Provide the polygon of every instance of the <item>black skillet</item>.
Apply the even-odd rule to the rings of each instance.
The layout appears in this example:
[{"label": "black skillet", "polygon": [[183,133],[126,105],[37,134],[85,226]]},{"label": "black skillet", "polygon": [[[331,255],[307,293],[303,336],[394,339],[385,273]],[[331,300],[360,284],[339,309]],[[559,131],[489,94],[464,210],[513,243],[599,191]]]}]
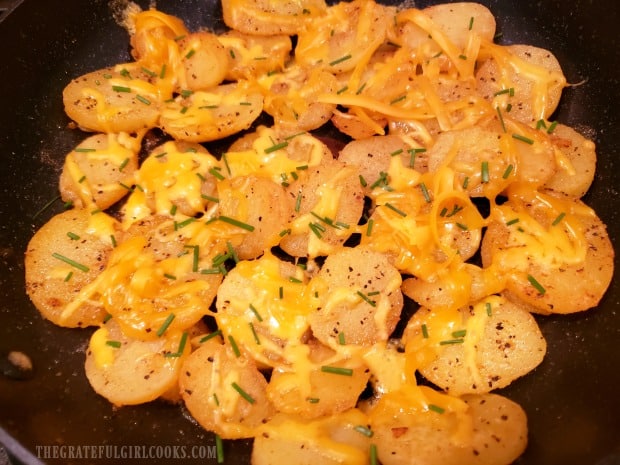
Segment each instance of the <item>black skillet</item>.
[{"label": "black skillet", "polygon": [[[107,0],[26,0],[10,14],[0,15],[0,160],[0,355],[14,349],[28,353],[34,364],[34,373],[8,373],[30,379],[17,380],[0,375],[0,441],[8,448],[14,463],[36,462],[36,457],[68,449],[41,448],[58,444],[88,446],[114,445],[163,446],[188,446],[214,446],[214,438],[197,426],[180,409],[158,403],[115,410],[91,390],[83,374],[84,349],[90,330],[65,330],[42,320],[24,293],[23,251],[33,232],[63,207],[58,200],[43,208],[57,196],[57,181],[64,156],[84,135],[68,128],[61,101],[61,90],[75,76],[129,59],[126,32],[115,23]],[[527,409],[531,441],[518,465],[620,465],[620,289],[616,279],[598,308],[573,316],[537,318],[548,341],[548,357],[536,371],[501,391]],[[607,225],[612,239],[620,238],[620,223],[616,214],[620,204],[619,184],[620,130],[618,126],[620,48],[617,36],[620,22],[617,5],[611,0],[540,0],[536,2],[513,0],[482,0],[497,16],[500,43],[526,43],[548,48],[559,58],[569,82],[581,84],[566,90],[556,118],[581,130],[597,142],[599,161],[595,182],[585,200],[594,207]],[[203,26],[223,28],[218,0],[159,0],[158,8],[184,18],[191,30]],[[226,464],[249,464],[249,442],[225,443]],[[45,461],[52,463],[70,463],[69,459]],[[173,460],[153,460],[148,464],[167,463]],[[200,463],[216,463],[212,455]],[[422,0],[416,4],[421,7],[433,2]],[[98,459],[97,464],[119,461]],[[91,460],[73,460],[84,465]]]}]

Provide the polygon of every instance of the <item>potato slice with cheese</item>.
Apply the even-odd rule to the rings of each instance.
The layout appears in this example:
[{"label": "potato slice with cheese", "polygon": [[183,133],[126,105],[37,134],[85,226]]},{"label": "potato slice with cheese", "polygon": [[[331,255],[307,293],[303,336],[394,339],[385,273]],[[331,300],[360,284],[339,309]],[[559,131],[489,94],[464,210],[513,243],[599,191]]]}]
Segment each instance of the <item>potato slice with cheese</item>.
[{"label": "potato slice with cheese", "polygon": [[221,85],[211,89],[182,94],[163,108],[159,124],[162,129],[176,139],[193,142],[203,142],[221,139],[249,128],[256,118],[260,115],[263,105],[263,97],[257,88],[247,81],[241,81],[234,83]]},{"label": "potato slice with cheese", "polygon": [[[25,256],[25,270],[26,290],[31,300],[44,317],[61,326],[72,327],[84,327],[100,324],[106,313],[103,306],[88,289],[104,269],[113,247],[110,234],[119,233],[118,223],[102,211],[94,215],[88,209],[71,209],[56,215],[38,230],[28,244]],[[104,223],[107,227],[103,235],[99,235],[97,227]]]},{"label": "potato slice with cheese", "polygon": [[267,382],[250,358],[238,356],[230,344],[222,344],[213,337],[192,353],[183,364],[179,381],[182,398],[191,415],[202,427],[219,435],[225,439],[235,439],[252,437],[256,428],[264,423],[275,413],[273,407],[267,399],[265,392]]},{"label": "potato slice with cheese", "polygon": [[66,156],[60,180],[60,188],[62,199],[66,202],[70,202],[77,208],[94,206],[100,209],[106,209],[128,194],[134,182],[134,176],[138,166],[138,152],[140,148],[139,141],[124,133],[119,134],[98,134],[87,138]]},{"label": "potato slice with cheese", "polygon": [[490,222],[482,242],[481,254],[484,267],[503,277],[508,296],[527,303],[541,313],[571,313],[586,310],[597,305],[611,282],[614,266],[614,251],[605,226],[594,211],[578,200],[518,189],[509,196],[509,201],[492,209]]},{"label": "potato slice with cheese", "polygon": [[160,338],[150,341],[135,340],[125,336],[114,319],[110,319],[106,324],[92,334],[87,351],[85,365],[86,375],[91,385],[96,392],[117,406],[142,404],[156,399],[163,395],[170,395],[172,389],[176,387],[181,366],[184,359],[190,354],[190,345],[188,341],[188,334],[179,332],[162,334]]},{"label": "potato slice with cheese", "polygon": [[114,68],[107,68],[89,73],[74,79],[63,89],[63,99],[65,111],[70,118],[86,131],[107,132],[117,133],[124,132],[130,133],[144,130],[157,126],[160,111],[159,90],[152,82],[154,78],[141,69],[130,71],[120,65]]},{"label": "potato slice with cheese", "polygon": [[532,315],[504,298],[493,296],[455,312],[444,307],[433,310],[423,307],[416,312],[407,325],[403,337],[407,352],[418,360],[420,373],[435,385],[453,395],[488,392],[508,385],[516,379],[528,373],[541,363],[546,351],[546,342]]}]

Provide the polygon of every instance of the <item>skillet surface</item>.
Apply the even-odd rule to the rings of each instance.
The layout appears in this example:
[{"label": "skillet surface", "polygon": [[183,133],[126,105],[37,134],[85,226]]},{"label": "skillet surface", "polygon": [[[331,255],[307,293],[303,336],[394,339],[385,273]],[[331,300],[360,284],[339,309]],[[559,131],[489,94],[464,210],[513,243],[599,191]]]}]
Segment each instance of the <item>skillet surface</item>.
[{"label": "skillet surface", "polygon": [[[63,207],[59,201],[40,211],[57,194],[57,182],[65,154],[84,137],[81,132],[68,129],[60,95],[65,84],[75,76],[129,59],[127,35],[114,21],[107,0],[79,1],[26,0],[0,24],[0,78],[0,278],[0,355],[18,349],[30,355],[35,366],[34,377],[20,382],[0,376],[0,439],[12,453],[14,462],[36,462],[37,446],[61,444],[78,445],[150,445],[181,446],[214,445],[213,437],[191,422],[180,409],[157,403],[115,410],[92,391],[83,374],[84,351],[90,330],[64,330],[42,320],[24,293],[23,251],[35,230]],[[548,341],[548,356],[537,370],[501,392],[525,407],[529,418],[530,445],[518,465],[620,465],[620,305],[620,288],[616,278],[599,308],[573,316],[537,318]],[[618,9],[612,1],[575,0],[570,7],[560,0],[525,2],[510,0],[481,0],[496,14],[501,43],[526,43],[550,49],[558,57],[569,82],[583,84],[566,90],[556,119],[573,126],[596,141],[599,160],[595,183],[585,199],[603,219],[614,242],[620,238],[619,120],[620,84],[617,74],[620,56],[616,27],[620,22]],[[216,0],[159,0],[159,9],[182,17],[192,30],[204,25],[221,28],[221,11]],[[250,444],[246,442],[225,443],[226,463],[249,463]],[[416,5],[420,7],[436,2],[421,0]]]}]

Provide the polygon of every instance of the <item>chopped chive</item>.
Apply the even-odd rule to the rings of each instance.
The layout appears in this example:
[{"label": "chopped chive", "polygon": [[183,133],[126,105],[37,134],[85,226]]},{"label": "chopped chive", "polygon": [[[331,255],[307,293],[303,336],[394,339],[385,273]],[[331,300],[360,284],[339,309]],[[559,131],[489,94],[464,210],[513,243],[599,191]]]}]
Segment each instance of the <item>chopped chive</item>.
[{"label": "chopped chive", "polygon": [[463,54],[460,54],[459,56],[458,54],[458,58],[463,60],[467,60],[467,56]]},{"label": "chopped chive", "polygon": [[78,179],[78,183],[80,184],[82,183],[86,180],[86,176],[84,175],[83,175]]},{"label": "chopped chive", "polygon": [[119,171],[123,171],[123,170],[127,165],[129,162],[129,158],[125,158],[121,163],[119,166]]},{"label": "chopped chive", "polygon": [[[101,213],[102,211],[102,209],[96,209],[90,212],[91,215],[95,215]],[[136,187],[138,187],[137,185]]]},{"label": "chopped chive", "polygon": [[72,240],[79,240],[80,238],[80,236],[72,232],[67,232],[67,236]]},{"label": "chopped chive", "polygon": [[175,280],[177,279],[176,276],[173,275],[168,273],[164,273],[163,276],[171,280]]},{"label": "chopped chive", "polygon": [[219,171],[216,167],[214,167],[210,169],[209,172],[211,174],[219,180],[224,180],[225,178]]},{"label": "chopped chive", "polygon": [[427,326],[426,324],[422,324],[421,327],[423,338],[428,339],[429,335]]},{"label": "chopped chive", "polygon": [[468,30],[472,30],[473,28],[474,21],[474,17],[472,16],[469,21]]},{"label": "chopped chive", "polygon": [[457,205],[455,204],[452,211],[446,215],[448,216],[446,217],[451,217],[453,216],[464,208],[463,206]]},{"label": "chopped chive", "polygon": [[487,302],[485,305],[486,309],[486,313],[488,317],[492,316],[492,308],[491,303]]},{"label": "chopped chive", "polygon": [[389,208],[395,212],[399,215],[403,217],[407,217],[407,213],[399,209],[390,203],[388,202],[383,205]]},{"label": "chopped chive", "polygon": [[78,147],[74,149],[74,152],[83,153],[95,152],[97,150],[93,148]]},{"label": "chopped chive", "polygon": [[466,336],[467,331],[464,329],[462,330],[460,330],[452,332],[453,339],[454,338],[462,338]]},{"label": "chopped chive", "polygon": [[373,189],[382,185],[384,186],[387,185],[387,173],[382,171],[381,173],[380,171],[379,177],[370,187],[370,189]]},{"label": "chopped chive", "polygon": [[302,196],[301,192],[299,192],[296,199],[295,208],[295,212],[299,212],[300,210],[302,198]]},{"label": "chopped chive", "polygon": [[176,231],[183,228],[196,221],[196,218],[191,217],[181,222],[174,221],[174,230]]},{"label": "chopped chive", "polygon": [[251,106],[252,104],[251,102],[243,101],[244,102],[239,102],[239,105],[242,106]]},{"label": "chopped chive", "polygon": [[188,334],[187,332],[183,332],[179,345],[176,352],[168,353],[165,354],[165,357],[173,357],[171,358],[181,357],[185,349],[186,343],[187,345]]},{"label": "chopped chive", "polygon": [[281,231],[280,230],[279,236],[282,237],[287,236],[285,235],[291,234],[292,230],[289,228],[288,228]]},{"label": "chopped chive", "polygon": [[235,52],[231,49],[230,48],[229,53],[232,59],[236,59],[236,57]]},{"label": "chopped chive", "polygon": [[353,369],[341,367],[336,367],[327,365],[323,365],[322,367],[321,365],[321,371],[325,373],[338,374],[338,375],[351,376],[353,375]]},{"label": "chopped chive", "polygon": [[185,59],[189,59],[190,58],[195,54],[195,50],[193,49],[192,49],[185,55]]},{"label": "chopped chive", "polygon": [[189,248],[193,249],[193,254],[192,271],[194,272],[198,272],[199,252],[199,246],[197,245],[185,245],[184,248]]},{"label": "chopped chive", "polygon": [[355,431],[369,438],[373,436],[373,431],[368,427],[364,425],[356,425],[354,428]]},{"label": "chopped chive", "polygon": [[402,148],[400,149],[398,149],[390,153],[390,156],[396,156],[401,154],[405,151]]},{"label": "chopped chive", "polygon": [[500,121],[503,132],[506,133],[507,131],[505,123],[501,110],[499,106],[497,106],[496,109],[498,116],[499,121]]},{"label": "chopped chive", "polygon": [[252,322],[248,322],[249,326],[253,335],[254,340],[258,346],[259,345],[262,344],[261,343],[257,333]]},{"label": "chopped chive", "polygon": [[106,73],[102,75],[104,76],[103,77],[106,79],[110,79],[114,76],[112,74]]},{"label": "chopped chive", "polygon": [[180,94],[183,98],[187,98],[194,94],[194,92],[193,91],[188,89],[184,89],[183,91],[182,89]]},{"label": "chopped chive", "polygon": [[313,404],[321,402],[319,398],[314,398],[310,397],[306,399],[307,401],[308,402]]},{"label": "chopped chive", "polygon": [[119,348],[121,347],[121,343],[120,341],[112,340],[108,340],[107,342],[106,340],[106,345],[107,345],[114,348]]},{"label": "chopped chive", "polygon": [[159,78],[162,79],[165,77],[166,73],[166,64],[163,64],[159,75]]},{"label": "chopped chive", "polygon": [[134,190],[134,188],[123,183],[124,182],[119,182],[119,185],[123,188],[130,192],[133,192]]},{"label": "chopped chive", "polygon": [[404,94],[390,101],[389,104],[392,105],[401,101],[405,100],[407,96],[408,95]]},{"label": "chopped chive", "polygon": [[202,194],[201,197],[206,200],[216,203],[219,203],[219,198],[211,196],[204,194]]},{"label": "chopped chive", "polygon": [[32,219],[36,218],[53,205],[56,201],[60,199],[60,195],[58,195],[49,201],[40,209],[33,215]]},{"label": "chopped chive", "polygon": [[171,216],[174,216],[176,213],[177,209],[177,205],[173,204],[171,207],[169,212]]},{"label": "chopped chive", "polygon": [[427,203],[430,203],[431,201],[432,200],[427,187],[422,181],[419,186],[422,192],[424,198]]},{"label": "chopped chive", "polygon": [[185,114],[188,110],[190,108],[186,106],[182,106],[181,110],[180,111],[181,114]]},{"label": "chopped chive", "polygon": [[228,255],[231,259],[232,258],[235,263],[239,263],[239,259],[237,255],[231,242],[229,241],[227,241],[226,246],[227,244]]},{"label": "chopped chive", "polygon": [[81,271],[86,272],[90,271],[88,267],[69,258],[63,255],[56,253],[52,253],[52,257],[53,257],[62,261],[80,270]]},{"label": "chopped chive", "polygon": [[235,340],[232,335],[229,335],[228,338],[229,342],[236,357],[240,357],[241,353],[239,348]]},{"label": "chopped chive", "polygon": [[356,96],[357,95],[361,94],[365,87],[366,87],[367,83],[365,83],[361,85],[356,92]]},{"label": "chopped chive", "polygon": [[282,299],[284,298],[284,290],[283,286],[280,286],[279,289],[279,298]]},{"label": "chopped chive", "polygon": [[225,274],[223,273],[222,272],[222,268],[218,267],[212,267],[214,268],[209,268],[203,269],[199,272],[202,274],[208,275],[213,274]]},{"label": "chopped chive", "polygon": [[271,153],[278,150],[285,148],[289,145],[287,141],[283,141],[283,142],[275,144],[265,149],[264,148],[264,153],[267,154]]},{"label": "chopped chive", "polygon": [[363,187],[365,187],[367,186],[367,182],[361,174],[359,176],[360,185]]},{"label": "chopped chive", "polygon": [[507,179],[510,175],[514,167],[511,163],[510,165],[508,165],[502,176],[503,179]]},{"label": "chopped chive", "polygon": [[64,281],[64,282],[68,282],[71,278],[73,275],[73,271],[69,271],[67,275],[65,276]]},{"label": "chopped chive", "polygon": [[297,170],[306,170],[308,169],[308,165],[301,165],[294,168]]},{"label": "chopped chive", "polygon": [[120,71],[120,75],[126,78],[131,78],[130,72],[125,68],[124,68]]},{"label": "chopped chive", "polygon": [[230,217],[222,215],[221,214],[218,218],[219,220],[238,227],[248,231],[250,232],[254,231],[255,227],[251,225]]},{"label": "chopped chive", "polygon": [[234,381],[231,385],[245,400],[251,404],[255,404],[255,399],[253,398],[246,392],[235,382]]},{"label": "chopped chive", "polygon": [[547,129],[546,123],[545,123],[544,119],[539,119],[536,124],[536,129],[538,130],[543,129]]},{"label": "chopped chive", "polygon": [[175,318],[175,314],[174,313],[170,313],[156,333],[157,336],[160,337],[163,335],[170,325],[174,319]]},{"label": "chopped chive", "polygon": [[563,212],[559,214],[552,223],[552,226],[555,226],[561,222],[565,216],[566,215],[565,212]]},{"label": "chopped chive", "polygon": [[339,332],[338,335],[338,343],[341,345],[346,345],[345,335],[344,332]]},{"label": "chopped chive", "polygon": [[104,316],[103,321],[104,324],[108,322],[112,317],[112,315],[108,313]]},{"label": "chopped chive", "polygon": [[361,297],[364,301],[373,307],[377,306],[376,305],[376,301],[375,301],[371,299],[366,295],[360,291],[357,291],[357,295]]},{"label": "chopped chive", "polygon": [[141,95],[136,95],[136,100],[137,100],[142,103],[146,105],[151,105],[151,101],[145,97]]},{"label": "chopped chive", "polygon": [[443,207],[440,213],[441,218],[442,217],[445,217],[448,211],[449,210],[445,207]]},{"label": "chopped chive", "polygon": [[161,158],[167,155],[167,152],[164,152],[160,153],[156,155],[155,154],[155,158]]},{"label": "chopped chive", "polygon": [[534,144],[534,140],[525,136],[515,133],[513,133],[511,137],[522,142],[526,143],[530,145]]},{"label": "chopped chive", "polygon": [[340,63],[350,59],[352,58],[352,56],[351,54],[347,54],[329,63],[330,66],[333,66]]},{"label": "chopped chive", "polygon": [[510,220],[507,222],[506,223],[507,226],[509,226],[519,222],[519,218],[515,218],[511,220]]},{"label": "chopped chive", "polygon": [[145,67],[141,67],[141,69],[143,72],[151,77],[153,77],[157,76],[157,74],[151,70]]},{"label": "chopped chive", "polygon": [[199,106],[198,109],[216,109],[220,106],[213,104],[211,105],[207,105]]},{"label": "chopped chive", "polygon": [[537,290],[540,295],[544,295],[546,293],[546,289],[531,275],[529,274],[528,273],[527,278],[531,285]]},{"label": "chopped chive", "polygon": [[199,343],[203,343],[213,338],[218,336],[222,334],[221,330],[218,329],[218,330],[212,332],[202,337],[199,341]]},{"label": "chopped chive", "polygon": [[462,187],[464,188],[462,189],[467,189],[469,181],[469,177],[467,176],[466,176],[463,181]]},{"label": "chopped chive", "polygon": [[292,276],[289,277],[289,282],[297,284],[303,283],[303,281],[299,279]]},{"label": "chopped chive", "polygon": [[368,220],[366,231],[366,236],[371,236],[373,227],[374,225],[374,221],[372,218]]},{"label": "chopped chive", "polygon": [[462,223],[458,222],[456,222],[455,225],[460,229],[464,231],[466,231],[468,230],[468,226]]},{"label": "chopped chive", "polygon": [[213,399],[216,406],[219,406],[220,404],[219,399],[216,393],[213,393]]},{"label": "chopped chive", "polygon": [[378,457],[377,447],[374,443],[370,445],[370,465],[377,465],[379,464]]},{"label": "chopped chive", "polygon": [[483,161],[481,164],[481,182],[484,183],[488,183],[489,181],[489,170],[488,161]]},{"label": "chopped chive", "polygon": [[495,96],[497,96],[505,94],[510,94],[512,89],[513,96],[514,94],[514,88],[506,88],[505,88],[498,91],[493,94]]},{"label": "chopped chive", "polygon": [[442,414],[445,412],[445,409],[441,407],[434,404],[428,404],[428,409],[437,413]]},{"label": "chopped chive", "polygon": [[309,223],[309,227],[312,232],[320,239],[322,238],[322,234],[321,233],[325,231],[325,227],[324,229],[320,224],[316,223]]},{"label": "chopped chive", "polygon": [[263,320],[262,316],[260,314],[253,304],[249,304],[249,308],[254,314],[259,322],[262,322]]},{"label": "chopped chive", "polygon": [[125,86],[121,86],[113,85],[112,88],[113,91],[118,92],[125,93],[129,93],[131,92],[131,88]]},{"label": "chopped chive", "polygon": [[558,122],[556,121],[553,121],[547,130],[547,133],[550,134],[554,131],[557,126]]},{"label": "chopped chive", "polygon": [[224,451],[223,442],[219,434],[215,434],[216,451],[217,463],[221,464],[224,463]]},{"label": "chopped chive", "polygon": [[439,342],[440,345],[444,345],[459,344],[464,343],[464,339],[460,338],[454,338],[456,339],[443,340]]},{"label": "chopped chive", "polygon": [[348,90],[348,86],[345,85],[345,86],[340,89],[336,92],[338,95],[347,91]]}]

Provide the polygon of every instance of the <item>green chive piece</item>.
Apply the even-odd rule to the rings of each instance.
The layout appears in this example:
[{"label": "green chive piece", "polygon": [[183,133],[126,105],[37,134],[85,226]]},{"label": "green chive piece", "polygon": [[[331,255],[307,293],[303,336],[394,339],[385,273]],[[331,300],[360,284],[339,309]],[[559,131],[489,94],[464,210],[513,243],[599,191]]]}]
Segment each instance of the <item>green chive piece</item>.
[{"label": "green chive piece", "polygon": [[285,148],[289,145],[287,141],[283,141],[283,142],[275,144],[265,149],[264,148],[264,153],[267,154],[271,153],[278,150]]},{"label": "green chive piece", "polygon": [[468,230],[468,226],[462,223],[458,222],[456,222],[455,225],[460,229],[464,231],[466,231]]},{"label": "green chive piece", "polygon": [[474,17],[472,16],[469,21],[468,30],[472,30],[473,29],[474,21]]},{"label": "green chive piece", "polygon": [[254,231],[255,227],[251,225],[240,221],[230,217],[222,215],[218,216],[219,220],[220,220],[248,231],[250,232]]},{"label": "green chive piece", "polygon": [[354,428],[355,431],[369,438],[373,436],[373,431],[368,427],[364,425],[356,425]]},{"label": "green chive piece", "polygon": [[176,358],[181,357],[185,349],[186,343],[187,345],[188,334],[187,332],[183,332],[179,345],[176,352],[167,353],[163,356],[171,358]]},{"label": "green chive piece", "polygon": [[321,402],[319,398],[312,398],[310,397],[306,399],[308,402],[313,404]]},{"label": "green chive piece", "polygon": [[423,338],[428,339],[429,335],[427,326],[426,324],[422,324],[421,327]]},{"label": "green chive piece", "polygon": [[93,148],[91,148],[78,147],[74,149],[74,152],[83,153],[87,153],[94,152],[97,150]]},{"label": "green chive piece", "polygon": [[347,91],[348,90],[348,86],[345,85],[345,86],[340,89],[336,92],[338,95],[343,93]]},{"label": "green chive piece", "polygon": [[258,346],[259,345],[262,344],[261,343],[257,333],[252,322],[249,322],[248,324],[250,328],[253,335],[254,340]]},{"label": "green chive piece", "polygon": [[405,151],[402,148],[397,150],[396,150],[390,153],[390,156],[396,156],[401,154]]},{"label": "green chive piece", "polygon": [[558,122],[556,121],[553,121],[547,130],[547,133],[550,134],[554,131],[557,126]]},{"label": "green chive piece", "polygon": [[162,79],[165,77],[166,73],[166,64],[163,64],[159,75],[159,78]]},{"label": "green chive piece", "polygon": [[509,165],[508,165],[502,176],[503,179],[507,179],[510,175],[513,170],[514,166],[511,164]]},{"label": "green chive piece", "polygon": [[170,313],[159,329],[157,330],[156,335],[160,338],[165,332],[168,328],[174,319],[175,318],[175,314],[174,313]]},{"label": "green chive piece", "polygon": [[284,291],[283,286],[280,286],[279,289],[279,298],[282,299],[284,298]]},{"label": "green chive piece", "polygon": [[344,332],[339,332],[338,337],[338,341],[339,345],[346,345],[345,336]]},{"label": "green chive piece", "polygon": [[383,205],[389,208],[395,212],[399,215],[403,217],[407,217],[407,213],[399,209],[390,203],[388,202]]},{"label": "green chive piece", "polygon": [[219,406],[220,404],[219,399],[216,393],[213,393],[213,399],[216,406]]},{"label": "green chive piece", "polygon": [[359,176],[360,185],[363,187],[365,187],[367,186],[367,182],[361,174]]},{"label": "green chive piece", "polygon": [[390,101],[389,104],[392,105],[396,103],[400,102],[406,99],[407,95],[405,94],[402,95]]},{"label": "green chive piece", "polygon": [[513,136],[511,137],[522,142],[526,143],[530,145],[534,144],[534,140],[522,135],[515,133],[511,135]]},{"label": "green chive piece", "polygon": [[442,414],[445,412],[445,409],[441,407],[434,404],[428,404],[428,409],[437,413]]},{"label": "green chive piece", "polygon": [[145,67],[141,67],[141,70],[146,74],[151,77],[153,77],[157,76],[157,74],[151,70]]},{"label": "green chive piece", "polygon": [[236,357],[240,357],[241,353],[239,348],[235,340],[232,335],[229,335],[228,338],[230,344]]},{"label": "green chive piece", "polygon": [[206,200],[211,201],[209,202],[219,203],[219,198],[203,194],[202,193],[201,197]]},{"label": "green chive piece", "polygon": [[543,129],[547,129],[546,123],[545,123],[544,119],[539,119],[536,124],[536,129],[538,130]]},{"label": "green chive piece", "polygon": [[498,114],[498,118],[501,124],[502,129],[505,134],[507,131],[505,123],[501,110],[499,106],[498,107],[497,105],[496,110]]},{"label": "green chive piece", "polygon": [[489,170],[488,161],[483,161],[481,164],[481,182],[484,183],[488,183],[489,181]]},{"label": "green chive piece", "polygon": [[372,218],[368,220],[366,231],[366,236],[370,237],[372,233],[372,230],[374,225],[374,221]]},{"label": "green chive piece", "polygon": [[218,330],[212,332],[202,337],[199,341],[199,343],[203,343],[213,338],[221,335],[222,333],[222,331],[218,329]]},{"label": "green chive piece", "polygon": [[370,445],[370,465],[377,465],[379,464],[378,457],[377,447],[374,443]]},{"label": "green chive piece", "polygon": [[32,219],[35,219],[54,204],[55,202],[61,198],[61,197],[62,196],[58,195],[49,201],[40,209],[33,215]]},{"label": "green chive piece", "polygon": [[234,381],[231,385],[245,400],[251,404],[255,404],[255,399],[253,398],[246,392],[235,382]]},{"label": "green chive piece", "polygon": [[511,220],[510,220],[507,222],[506,223],[507,227],[508,226],[515,224],[519,222],[519,218],[515,218]]},{"label": "green chive piece", "polygon": [[299,212],[300,210],[302,200],[302,196],[301,192],[299,192],[296,199],[295,208],[295,212]]},{"label": "green chive piece", "polygon": [[80,236],[72,232],[67,232],[67,236],[72,240],[79,240],[80,238]]},{"label": "green chive piece", "polygon": [[185,55],[185,59],[189,59],[190,58],[195,54],[195,50],[193,49],[192,49]]},{"label": "green chive piece", "polygon": [[432,200],[427,187],[425,184],[426,183],[420,183],[420,185],[419,185],[425,200],[428,203],[432,202],[430,201]]},{"label": "green chive piece", "polygon": [[566,214],[567,213],[563,212],[559,214],[552,223],[552,226],[556,226],[558,224],[562,221]]},{"label": "green chive piece", "polygon": [[[260,314],[253,304],[249,304],[249,308],[254,314],[259,322],[262,322],[263,320],[262,316]],[[282,289],[281,287],[280,289]]]},{"label": "green chive piece", "polygon": [[176,231],[183,228],[196,221],[196,220],[197,219],[192,217],[180,222],[174,222],[174,230]]},{"label": "green chive piece", "polygon": [[454,338],[461,338],[465,337],[467,331],[464,329],[465,330],[460,330],[452,332],[453,339]]},{"label": "green chive piece", "polygon": [[141,95],[137,95],[135,99],[142,103],[146,105],[151,105],[151,101],[145,97]]},{"label": "green chive piece", "polygon": [[352,56],[351,54],[347,54],[329,63],[330,66],[333,66],[340,63],[350,59],[352,58]]},{"label": "green chive piece", "polygon": [[69,258],[63,255],[56,253],[52,253],[52,257],[53,257],[66,263],[80,270],[81,271],[86,272],[90,271],[88,267]]},{"label": "green chive piece", "polygon": [[119,348],[121,347],[121,343],[120,341],[112,340],[108,340],[107,342],[106,340],[106,345],[107,345],[114,348]]},{"label": "green chive piece", "polygon": [[73,271],[72,271],[68,272],[68,273],[64,279],[64,282],[68,282],[71,278],[73,275]]},{"label": "green chive piece", "polygon": [[219,180],[223,180],[226,178],[219,172],[218,168],[214,167],[209,170],[210,175],[211,174]]},{"label": "green chive piece", "polygon": [[463,181],[462,187],[464,188],[462,189],[467,189],[469,181],[469,177],[467,176],[466,176]]},{"label": "green chive piece", "polygon": [[321,233],[325,230],[320,224],[316,223],[309,223],[309,225],[308,225],[311,231],[320,239],[322,238],[322,234]]},{"label": "green chive piece", "polygon": [[546,293],[546,289],[531,275],[529,274],[528,273],[527,278],[531,285],[538,291],[540,295],[544,295]]},{"label": "green chive piece", "polygon": [[131,88],[125,86],[121,86],[113,85],[112,88],[113,91],[123,93],[129,93],[131,92]]},{"label": "green chive piece", "polygon": [[218,434],[215,435],[216,451],[217,463],[220,464],[224,463],[224,451],[223,442],[221,438]]},{"label": "green chive piece", "polygon": [[164,273],[163,276],[171,280],[175,280],[177,279],[176,276],[173,275],[168,273]]},{"label": "green chive piece", "polygon": [[364,301],[373,307],[377,306],[376,305],[376,301],[372,300],[366,295],[360,291],[357,291],[357,295],[361,297]]},{"label": "green chive piece", "polygon": [[487,316],[492,316],[492,308],[491,303],[488,302],[485,304]]},{"label": "green chive piece", "polygon": [[347,376],[352,376],[353,374],[353,369],[341,367],[337,367],[326,365],[321,366],[321,372]]},{"label": "green chive piece", "polygon": [[106,323],[111,319],[112,319],[113,316],[111,314],[108,313],[104,316],[103,321],[104,325]]},{"label": "green chive piece", "polygon": [[456,338],[458,339],[452,339],[440,341],[439,344],[442,345],[460,344],[464,343],[464,339],[460,338]]}]

